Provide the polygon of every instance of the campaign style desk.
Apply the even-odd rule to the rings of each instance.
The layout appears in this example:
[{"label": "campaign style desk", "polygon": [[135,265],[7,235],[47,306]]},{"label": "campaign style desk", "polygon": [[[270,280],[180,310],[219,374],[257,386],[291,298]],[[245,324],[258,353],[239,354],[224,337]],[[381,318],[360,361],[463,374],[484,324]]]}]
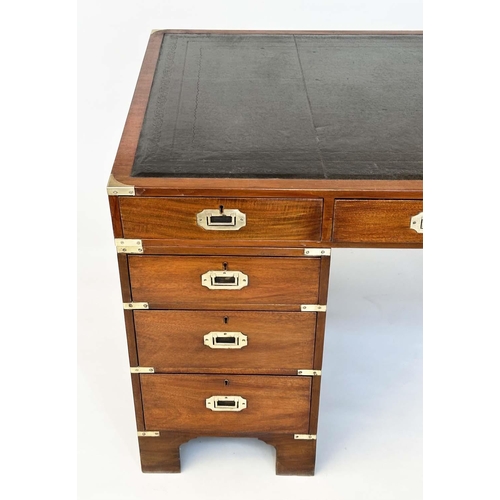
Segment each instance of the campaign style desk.
[{"label": "campaign style desk", "polygon": [[180,472],[179,445],[199,436],[257,437],[276,448],[277,474],[314,475],[322,360],[331,247],[376,247],[421,248],[423,240],[422,187],[422,36],[418,33],[205,32],[161,30],[152,32],[108,187],[108,191],[120,273],[142,469],[146,472]]}]

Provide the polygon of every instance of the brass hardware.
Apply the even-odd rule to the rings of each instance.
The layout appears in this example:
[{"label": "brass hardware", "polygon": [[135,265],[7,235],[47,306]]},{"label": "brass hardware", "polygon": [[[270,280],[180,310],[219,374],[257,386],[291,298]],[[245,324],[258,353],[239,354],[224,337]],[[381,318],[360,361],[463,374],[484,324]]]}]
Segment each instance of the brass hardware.
[{"label": "brass hardware", "polygon": [[326,312],[326,305],[301,305],[301,311],[304,312]]},{"label": "brass hardware", "polygon": [[240,271],[209,271],[201,276],[201,285],[213,290],[215,289],[238,290],[248,286],[248,276]]},{"label": "brass hardware", "polygon": [[154,373],[155,371],[153,367],[131,367],[130,369],[131,373],[135,374],[148,373]]},{"label": "brass hardware", "polygon": [[206,408],[207,408],[213,411],[240,411],[244,410],[247,406],[247,400],[239,396],[229,396],[221,395],[219,396],[213,396],[206,399]]},{"label": "brass hardware", "polygon": [[209,333],[204,336],[204,344],[209,347],[213,349],[241,349],[247,345],[247,336],[240,332],[220,332],[214,331]]},{"label": "brass hardware", "polygon": [[423,233],[423,212],[420,213],[412,217],[411,218],[410,224],[410,228],[414,230],[418,233]]},{"label": "brass hardware", "polygon": [[138,431],[137,433],[138,437],[160,437],[160,432],[158,431]]},{"label": "brass hardware", "polygon": [[197,224],[205,230],[216,230],[220,231],[231,230],[238,230],[246,225],[246,215],[237,209],[225,209],[221,206],[221,210],[213,209],[206,209],[197,214]]},{"label": "brass hardware", "polygon": [[302,370],[298,370],[297,373],[298,375],[309,376],[320,376],[321,374],[321,370],[308,370],[300,369]]},{"label": "brass hardware", "polygon": [[142,240],[138,239],[115,239],[115,245],[117,249],[117,253],[138,254],[143,253],[143,249]]},{"label": "brass hardware", "polygon": [[133,186],[126,185],[116,180],[113,175],[110,175],[108,182],[107,188],[107,192],[109,196],[135,196],[135,187]]},{"label": "brass hardware", "polygon": [[155,34],[153,33],[160,31],[164,31],[160,29],[153,29],[150,34],[150,35]]},{"label": "brass hardware", "polygon": [[317,438],[317,436],[316,435],[300,434],[294,434],[294,439],[299,440],[316,440]]},{"label": "brass hardware", "polygon": [[129,310],[145,309],[149,309],[149,304],[146,302],[130,302],[128,303],[123,303],[123,305],[124,309]]},{"label": "brass hardware", "polygon": [[304,249],[304,255],[311,256],[330,256],[331,254],[331,249],[327,248],[306,248],[308,249]]}]

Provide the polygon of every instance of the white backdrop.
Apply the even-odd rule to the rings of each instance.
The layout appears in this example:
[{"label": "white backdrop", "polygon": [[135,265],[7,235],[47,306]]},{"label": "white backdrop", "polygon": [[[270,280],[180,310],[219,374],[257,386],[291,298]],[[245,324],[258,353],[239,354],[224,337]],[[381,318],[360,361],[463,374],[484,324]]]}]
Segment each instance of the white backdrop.
[{"label": "white backdrop", "polygon": [[188,500],[202,498],[211,499],[236,493],[241,500],[259,497],[265,500],[282,496],[294,500],[310,498],[412,500],[422,498],[422,337],[422,252],[418,250],[333,250],[332,269],[322,386],[316,477],[308,478],[274,476],[274,449],[256,440],[199,439],[182,447],[182,475],[144,475],[140,470],[117,267],[105,188],[151,28],[245,29],[422,29],[422,1],[237,1],[196,2],[88,0],[80,4],[79,51],[79,377],[79,488],[81,500],[117,500],[179,498]]}]

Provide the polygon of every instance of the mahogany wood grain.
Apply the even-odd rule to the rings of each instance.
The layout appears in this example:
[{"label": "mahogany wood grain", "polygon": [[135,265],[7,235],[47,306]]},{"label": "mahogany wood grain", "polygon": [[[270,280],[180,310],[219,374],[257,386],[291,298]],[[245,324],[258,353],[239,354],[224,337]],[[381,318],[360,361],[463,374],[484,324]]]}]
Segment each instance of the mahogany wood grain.
[{"label": "mahogany wood grain", "polygon": [[291,195],[295,198],[304,198],[333,196],[340,199],[347,198],[422,199],[423,180],[352,180],[322,179],[318,180],[310,179],[243,179],[201,178],[181,178],[119,177],[119,181],[125,184],[134,186],[136,197],[200,196],[213,197],[279,197]]},{"label": "mahogany wood grain", "polygon": [[334,211],[333,241],[337,243],[396,243],[423,244],[423,234],[418,233],[410,228],[411,217],[423,211],[423,201],[405,200],[336,200]]},{"label": "mahogany wood grain", "polygon": [[[322,376],[314,376],[312,379],[310,413],[310,421],[309,434],[317,434],[319,416],[320,394],[321,382]],[[326,318],[326,313],[318,313],[316,342],[315,345],[314,361],[316,369],[322,369],[323,352]]]},{"label": "mahogany wood grain", "polygon": [[[314,369],[322,369],[322,365],[326,322],[326,313],[322,312],[317,314],[315,351],[314,354]],[[310,423],[309,434],[317,434],[318,419],[319,415],[320,394],[321,376],[316,376],[312,378],[311,404],[310,413]],[[321,304],[327,304],[330,270],[330,257],[321,257],[320,291],[319,298]]]},{"label": "mahogany wood grain", "polygon": [[[300,257],[305,255],[304,251],[308,248],[320,248],[331,249],[331,242],[321,242],[306,245],[305,243],[298,242],[268,241],[264,242],[244,241],[232,241],[229,243],[223,239],[211,242],[207,247],[207,243],[195,240],[191,243],[187,240],[142,240],[143,253],[147,255],[205,255],[209,256],[222,255],[244,256],[285,257]],[[291,244],[297,245],[294,248],[290,247]],[[258,244],[266,246],[254,246]]]},{"label": "mahogany wood grain", "polygon": [[123,237],[120,212],[119,196],[108,196],[108,198],[112,223],[114,237],[119,238]]},{"label": "mahogany wood grain", "polygon": [[[314,243],[296,242],[296,248],[289,248],[293,242],[273,241],[248,242],[244,241],[232,241],[230,248],[223,240],[211,243],[213,246],[211,251],[208,247],[204,246],[203,242],[194,241],[192,246],[185,240],[143,240],[144,255],[233,255],[276,256],[300,256],[304,255],[304,249],[309,248],[397,248],[422,248],[423,244],[422,241],[410,243],[404,242],[360,242],[356,243],[342,242],[322,242]],[[249,244],[256,245],[267,245],[265,246],[248,246]]]},{"label": "mahogany wood grain", "polygon": [[123,302],[127,302],[131,301],[132,297],[131,293],[129,273],[128,264],[128,256],[125,254],[117,254],[120,282],[122,297]]},{"label": "mahogany wood grain", "polygon": [[335,199],[330,193],[326,193],[324,197],[323,214],[322,241],[331,241],[333,226],[333,210]]},{"label": "mahogany wood grain", "polygon": [[[320,268],[320,258],[252,257],[244,257],[222,256],[218,257],[186,256],[154,256],[130,255],[129,260],[129,268],[133,299],[137,302],[162,303],[169,309],[202,309],[216,307],[226,309],[236,309],[240,306],[256,305],[264,309],[273,309],[272,305],[317,304],[318,296],[318,283]],[[222,271],[225,262],[229,271],[240,271],[248,276],[248,286],[239,290],[213,290],[201,285],[201,276],[208,271],[217,270]]]},{"label": "mahogany wood grain", "polygon": [[[134,319],[132,311],[124,310],[124,315],[127,339],[128,351],[130,363],[130,366],[137,366],[138,362],[136,341]],[[130,302],[132,297],[131,295],[130,282],[127,262],[128,256],[124,254],[117,254],[118,258],[122,291],[122,298],[123,302]]]},{"label": "mahogany wood grain", "polygon": [[320,394],[321,384],[321,376],[312,377],[311,396],[310,417],[309,434],[317,434],[319,415]]},{"label": "mahogany wood grain", "polygon": [[[124,238],[165,239],[169,238],[184,239],[194,239],[206,241],[228,240],[268,240],[317,241],[321,240],[321,228],[323,199],[223,198],[146,198],[125,197],[120,201]],[[246,225],[238,230],[207,230],[197,224],[197,214],[206,209],[219,210],[220,206],[226,209],[237,209],[246,215]]]},{"label": "mahogany wood grain", "polygon": [[[138,360],[133,311],[124,310],[125,327],[129,359],[130,366],[138,366]],[[136,419],[137,430],[144,430],[144,421],[141,390],[138,375],[131,374],[131,378],[134,402],[134,407]],[[131,293],[128,269],[128,256],[124,254],[117,254],[119,268],[122,296],[123,302],[130,302],[131,298]]]},{"label": "mahogany wood grain", "polygon": [[[146,430],[166,430],[200,432],[216,432],[220,430],[242,434],[262,432],[307,433],[309,428],[309,411],[311,384],[310,377],[265,376],[261,375],[176,375],[153,374],[140,376],[141,382]],[[247,400],[247,408],[239,412],[225,411],[213,411],[205,407],[206,399],[218,395],[241,396]]]},{"label": "mahogany wood grain", "polygon": [[124,310],[125,324],[127,336],[128,351],[130,364],[131,367],[139,365],[137,347],[136,342],[135,327],[134,316],[133,311]]},{"label": "mahogany wood grain", "polygon": [[[316,312],[284,313],[276,312],[206,311],[134,311],[140,366],[155,367],[155,372],[166,373],[242,373],[285,374],[296,375],[298,369],[312,369],[316,323]],[[221,349],[208,347],[204,342],[204,334],[215,332],[241,332],[247,336],[247,344],[239,349]]]},{"label": "mahogany wood grain", "polygon": [[318,296],[319,303],[324,305],[327,303],[328,295],[329,284],[330,270],[330,266],[331,256],[321,256],[320,259],[320,265],[319,288],[319,298]]},{"label": "mahogany wood grain", "polygon": [[179,449],[182,444],[192,439],[191,435],[182,433],[172,433],[162,432],[159,437],[138,437],[142,471],[146,473],[181,473],[180,449]]},{"label": "mahogany wood grain", "polygon": [[[249,311],[265,311],[288,312],[300,312],[302,307],[298,304],[238,304],[234,310]],[[156,310],[171,309],[170,304],[164,301],[156,302],[158,301],[149,301],[148,304],[149,305],[148,310]],[[211,311],[219,311],[224,308],[229,309],[224,305],[222,307],[220,303],[207,303],[203,304],[204,310]],[[188,305],[177,305],[174,309],[183,310],[199,310],[201,309]]]},{"label": "mahogany wood grain", "polygon": [[323,369],[322,368],[324,341],[327,312],[321,312],[317,313],[316,330],[316,337],[314,353],[314,357],[313,368],[319,370]]},{"label": "mahogany wood grain", "polygon": [[[128,351],[130,366],[138,366],[138,359],[134,319],[133,312],[129,310],[124,310],[124,314]],[[128,256],[123,254],[118,254],[118,258],[122,291],[122,298],[123,302],[131,302],[131,293],[130,284],[127,261],[128,261]],[[134,387],[134,397],[136,400],[138,396]],[[142,403],[139,396],[140,407],[142,413]],[[137,410],[137,404],[136,406],[136,412]]]},{"label": "mahogany wood grain", "polygon": [[[314,475],[315,466],[316,440],[295,440],[291,434],[267,434],[257,433],[246,436],[241,436],[236,433],[224,433],[220,435],[228,436],[256,438],[275,448],[276,452],[276,475],[295,475],[310,476]],[[178,432],[160,431],[160,437],[139,437],[139,443],[142,471],[146,473],[177,473],[181,472],[182,445],[198,437],[198,434],[190,432]],[[217,461],[216,456],[212,460]]]},{"label": "mahogany wood grain", "polygon": [[315,471],[316,449],[316,440],[298,440],[294,439],[293,435],[277,435],[270,437],[260,437],[261,440],[275,447],[276,451],[276,475],[282,475],[313,476]]},{"label": "mahogany wood grain", "polygon": [[144,416],[143,407],[141,386],[139,376],[139,374],[131,374],[132,388],[133,392],[134,404],[134,408],[136,420],[136,426],[138,431],[142,431],[145,430]]}]

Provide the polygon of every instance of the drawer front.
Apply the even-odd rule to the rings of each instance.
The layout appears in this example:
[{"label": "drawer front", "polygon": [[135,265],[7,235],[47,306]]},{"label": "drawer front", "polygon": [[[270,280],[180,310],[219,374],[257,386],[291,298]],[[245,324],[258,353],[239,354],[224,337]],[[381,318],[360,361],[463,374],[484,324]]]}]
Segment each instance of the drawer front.
[{"label": "drawer front", "polygon": [[[152,308],[227,309],[237,309],[246,306],[253,306],[317,304],[320,272],[320,258],[282,257],[240,257],[228,256],[216,257],[194,256],[157,256],[136,255],[128,257],[133,302],[148,302]],[[242,289],[223,289],[224,282],[217,284],[215,289],[208,288],[213,279],[224,280],[223,276],[212,279],[207,273],[223,273],[226,266],[228,275],[241,274],[236,278],[226,278],[236,280]]]},{"label": "drawer front", "polygon": [[[273,240],[320,241],[323,206],[323,199],[217,198],[125,198],[120,199],[120,207],[124,238],[153,239],[193,239],[211,241],[223,239],[228,240]],[[244,218],[245,225],[236,230],[238,226],[223,221],[219,223],[217,217],[221,209],[230,216],[236,209],[242,214],[240,218]],[[215,223],[207,230],[200,223],[206,223],[208,217]],[[205,210],[213,210],[214,218],[205,212],[203,216],[197,216]],[[238,218],[237,224],[241,224]]]},{"label": "drawer front", "polygon": [[183,372],[200,373],[208,370],[220,372],[222,366],[226,370],[237,370],[249,373],[296,373],[300,369],[312,369],[316,323],[316,313],[307,312],[177,311],[136,311],[134,315],[139,361],[139,365],[154,367],[156,372]]},{"label": "drawer front", "polygon": [[334,220],[333,241],[339,243],[361,243],[414,244],[419,247],[423,242],[423,235],[410,228],[411,219],[423,211],[423,202],[419,200],[336,200],[334,211]]},{"label": "drawer front", "polygon": [[[249,375],[168,375],[155,374],[140,376],[146,430],[163,430],[199,432],[203,434],[261,432],[308,433],[311,391],[311,377],[297,377]],[[216,395],[215,402],[223,401],[225,396],[243,398],[245,406],[239,411],[217,411],[207,408],[206,400]]]}]

